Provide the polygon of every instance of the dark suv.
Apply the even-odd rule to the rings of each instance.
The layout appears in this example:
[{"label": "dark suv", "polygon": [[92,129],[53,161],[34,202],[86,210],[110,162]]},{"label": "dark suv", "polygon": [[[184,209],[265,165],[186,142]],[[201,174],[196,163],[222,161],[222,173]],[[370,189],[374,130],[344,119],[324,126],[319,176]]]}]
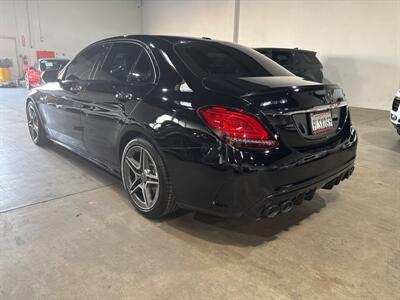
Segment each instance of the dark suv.
[{"label": "dark suv", "polygon": [[289,70],[296,75],[302,77],[307,80],[318,82],[323,82],[323,74],[322,70],[323,66],[316,56],[316,51],[304,50],[296,48],[292,49],[288,48],[256,48],[257,51],[265,55]]}]

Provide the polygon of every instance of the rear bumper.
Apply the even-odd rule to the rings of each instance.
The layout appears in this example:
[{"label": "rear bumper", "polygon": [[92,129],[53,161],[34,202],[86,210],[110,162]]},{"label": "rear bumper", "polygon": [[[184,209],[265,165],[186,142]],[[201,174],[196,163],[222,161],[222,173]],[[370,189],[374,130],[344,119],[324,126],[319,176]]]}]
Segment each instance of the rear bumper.
[{"label": "rear bumper", "polygon": [[354,160],[353,160],[347,164],[340,170],[336,170],[332,173],[325,176],[322,176],[313,180],[308,181],[303,184],[295,185],[290,189],[275,194],[269,195],[257,203],[251,208],[243,214],[258,217],[262,217],[265,210],[268,206],[273,205],[278,205],[289,200],[293,202],[294,205],[299,205],[305,200],[311,200],[313,197],[317,189],[323,188],[326,189],[331,189],[342,181],[349,178],[353,174],[354,168]]},{"label": "rear bumper", "polygon": [[[354,130],[352,135],[331,149],[318,152],[311,155],[292,151],[279,150],[279,157],[274,157],[272,153],[247,156],[240,151],[227,152],[228,163],[218,165],[201,163],[199,157],[190,161],[180,159],[175,155],[169,155],[168,163],[179,207],[190,209],[224,217],[237,217],[245,215],[256,217],[260,217],[267,206],[280,203],[289,200],[299,203],[305,198],[310,198],[317,188],[330,188],[349,177],[353,173],[357,146],[357,136]],[[243,161],[238,161],[238,156],[244,156]],[[220,161],[225,159],[220,157]]]}]

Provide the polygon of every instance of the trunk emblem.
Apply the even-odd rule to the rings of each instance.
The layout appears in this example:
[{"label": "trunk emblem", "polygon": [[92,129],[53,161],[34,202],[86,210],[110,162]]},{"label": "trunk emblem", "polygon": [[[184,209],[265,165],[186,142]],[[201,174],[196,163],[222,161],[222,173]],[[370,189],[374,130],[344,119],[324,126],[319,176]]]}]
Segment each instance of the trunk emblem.
[{"label": "trunk emblem", "polygon": [[286,104],[288,101],[287,99],[283,98],[279,100],[266,101],[261,103],[260,106],[263,107],[274,105],[282,104]]}]

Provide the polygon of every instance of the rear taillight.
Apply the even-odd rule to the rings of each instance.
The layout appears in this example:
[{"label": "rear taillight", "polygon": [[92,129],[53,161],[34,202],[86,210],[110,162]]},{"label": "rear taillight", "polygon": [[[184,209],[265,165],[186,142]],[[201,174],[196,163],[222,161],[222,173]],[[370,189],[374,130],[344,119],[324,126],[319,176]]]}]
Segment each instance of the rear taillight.
[{"label": "rear taillight", "polygon": [[211,129],[223,140],[233,146],[241,148],[269,148],[277,146],[278,144],[277,140],[268,132],[256,118],[248,114],[238,111],[226,108],[213,106],[214,107],[204,107],[199,109],[198,113]]}]

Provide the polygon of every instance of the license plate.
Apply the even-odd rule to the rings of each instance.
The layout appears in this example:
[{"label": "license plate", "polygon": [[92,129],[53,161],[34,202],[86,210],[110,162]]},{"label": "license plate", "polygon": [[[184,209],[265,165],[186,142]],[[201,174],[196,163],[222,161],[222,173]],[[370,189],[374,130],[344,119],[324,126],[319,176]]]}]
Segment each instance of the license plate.
[{"label": "license plate", "polygon": [[311,113],[311,122],[312,132],[314,135],[317,134],[330,131],[333,129],[333,125],[331,111],[329,110],[330,111],[325,111],[321,112]]}]

